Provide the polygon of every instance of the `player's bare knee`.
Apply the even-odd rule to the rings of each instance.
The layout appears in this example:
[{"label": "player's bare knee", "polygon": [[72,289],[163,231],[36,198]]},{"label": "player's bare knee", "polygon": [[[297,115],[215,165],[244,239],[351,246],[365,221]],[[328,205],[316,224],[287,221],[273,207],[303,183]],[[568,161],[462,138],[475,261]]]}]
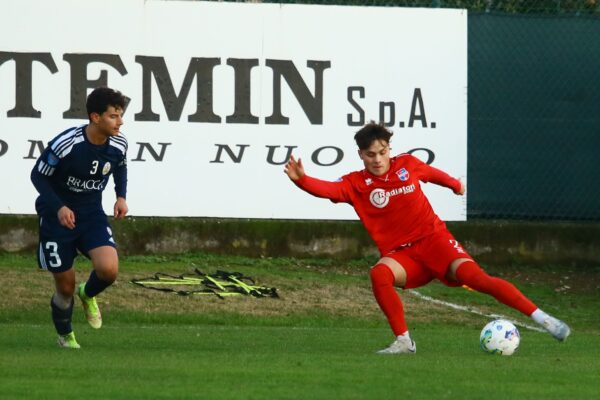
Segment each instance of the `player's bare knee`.
[{"label": "player's bare knee", "polygon": [[63,279],[55,279],[55,284],[56,292],[60,294],[62,297],[67,298],[73,297],[75,290],[75,281],[76,280],[64,277]]},{"label": "player's bare knee", "polygon": [[66,298],[73,297],[75,290],[75,272],[72,268],[62,272],[54,273],[53,274],[56,292],[62,296]]},{"label": "player's bare knee", "polygon": [[72,285],[68,284],[57,284],[56,287],[56,292],[60,294],[63,298],[71,298],[74,296],[75,290],[75,286],[73,283]]},{"label": "player's bare knee", "polygon": [[117,253],[113,247],[108,246],[104,246],[92,250],[89,252],[93,267],[99,278],[106,282],[114,282],[117,278],[119,266],[119,261]]},{"label": "player's bare knee", "polygon": [[110,283],[114,282],[117,278],[118,274],[118,264],[114,264],[110,265],[105,265],[95,268],[97,274],[99,278],[106,282],[110,282]]}]

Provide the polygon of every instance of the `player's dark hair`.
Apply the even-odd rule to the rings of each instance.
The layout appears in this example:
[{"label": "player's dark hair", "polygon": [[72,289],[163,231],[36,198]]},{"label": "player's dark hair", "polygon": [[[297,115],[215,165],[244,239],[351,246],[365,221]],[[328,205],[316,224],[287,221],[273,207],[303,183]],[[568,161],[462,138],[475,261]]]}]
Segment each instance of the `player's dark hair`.
[{"label": "player's dark hair", "polygon": [[125,96],[120,92],[107,87],[100,87],[93,90],[87,97],[86,106],[88,117],[93,113],[102,114],[111,106],[125,110],[126,100]]},{"label": "player's dark hair", "polygon": [[391,137],[393,133],[387,129],[383,123],[378,123],[371,121],[363,127],[355,134],[354,138],[359,149],[364,150],[368,149],[374,141],[379,140],[383,140],[389,144]]}]

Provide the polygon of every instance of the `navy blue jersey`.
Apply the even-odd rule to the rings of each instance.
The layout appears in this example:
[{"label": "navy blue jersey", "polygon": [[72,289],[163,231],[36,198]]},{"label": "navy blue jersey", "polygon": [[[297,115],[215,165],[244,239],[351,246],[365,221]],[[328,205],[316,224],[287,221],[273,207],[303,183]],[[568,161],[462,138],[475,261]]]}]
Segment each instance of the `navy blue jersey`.
[{"label": "navy blue jersey", "polygon": [[102,145],[96,145],[89,142],[85,133],[86,125],[68,129],[52,139],[37,161],[31,173],[31,179],[40,195],[36,201],[36,209],[39,215],[55,214],[62,206],[66,206],[75,212],[86,212],[96,210],[102,210],[102,193],[108,183],[110,174],[114,174],[116,196],[126,198],[127,175],[126,154],[128,145],[126,138],[122,135],[109,137],[106,143]]}]

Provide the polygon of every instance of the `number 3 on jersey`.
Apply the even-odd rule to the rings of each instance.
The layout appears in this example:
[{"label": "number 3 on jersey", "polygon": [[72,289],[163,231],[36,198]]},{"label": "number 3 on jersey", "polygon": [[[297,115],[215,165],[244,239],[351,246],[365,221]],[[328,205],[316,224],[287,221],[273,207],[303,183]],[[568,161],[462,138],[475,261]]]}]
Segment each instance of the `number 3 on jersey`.
[{"label": "number 3 on jersey", "polygon": [[94,160],[92,163],[92,169],[90,170],[90,174],[93,175],[97,172],[98,168],[99,162],[98,160]]}]

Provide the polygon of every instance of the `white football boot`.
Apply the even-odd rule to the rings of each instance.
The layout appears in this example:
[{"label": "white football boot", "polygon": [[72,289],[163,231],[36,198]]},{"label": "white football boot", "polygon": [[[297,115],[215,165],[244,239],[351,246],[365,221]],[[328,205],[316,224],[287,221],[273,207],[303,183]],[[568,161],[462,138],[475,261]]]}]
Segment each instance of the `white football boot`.
[{"label": "white football boot", "polygon": [[385,349],[381,350],[376,353],[380,354],[412,354],[416,353],[416,345],[414,341],[407,335],[405,336],[399,336],[390,346]]},{"label": "white football boot", "polygon": [[553,317],[549,316],[543,321],[542,325],[554,338],[561,342],[565,341],[570,334],[571,330],[569,326],[564,322]]}]

